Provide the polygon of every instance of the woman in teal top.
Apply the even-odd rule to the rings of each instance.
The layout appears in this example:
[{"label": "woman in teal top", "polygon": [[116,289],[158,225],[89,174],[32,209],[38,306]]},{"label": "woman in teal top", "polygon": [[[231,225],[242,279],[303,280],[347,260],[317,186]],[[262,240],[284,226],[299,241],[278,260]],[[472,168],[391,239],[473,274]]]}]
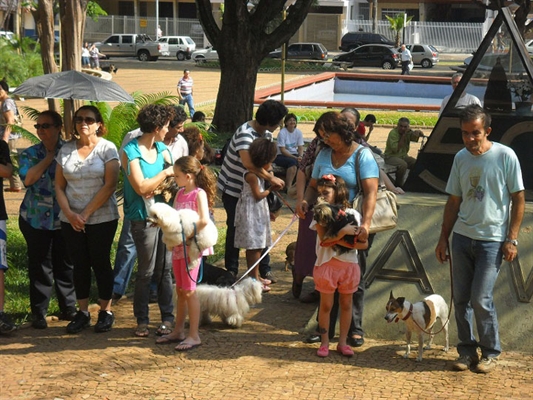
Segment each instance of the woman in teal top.
[{"label": "woman in teal top", "polygon": [[138,267],[134,293],[134,314],[137,320],[136,337],[148,337],[150,284],[153,274],[158,286],[158,302],[161,314],[162,323],[157,332],[159,334],[165,334],[170,333],[169,327],[174,323],[172,292],[171,263],[166,260],[167,249],[160,239],[162,235],[159,228],[146,221],[147,213],[146,207],[153,202],[153,191],[168,177],[173,176],[172,156],[163,141],[174,112],[172,107],[152,104],[144,107],[138,114],[137,121],[143,134],[126,145],[121,158],[121,164],[126,178],[124,182],[124,209],[125,217],[131,221],[131,231],[138,254]]}]

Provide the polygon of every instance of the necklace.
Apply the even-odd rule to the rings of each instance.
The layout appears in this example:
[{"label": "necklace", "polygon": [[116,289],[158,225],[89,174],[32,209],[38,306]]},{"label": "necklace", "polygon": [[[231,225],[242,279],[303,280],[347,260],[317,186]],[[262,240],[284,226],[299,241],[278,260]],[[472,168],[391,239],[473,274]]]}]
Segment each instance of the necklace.
[{"label": "necklace", "polygon": [[352,142],[349,147],[346,151],[342,153],[338,151],[333,150],[331,154],[331,158],[333,167],[337,169],[343,165],[344,165],[347,160],[353,152],[353,150],[354,142]]}]

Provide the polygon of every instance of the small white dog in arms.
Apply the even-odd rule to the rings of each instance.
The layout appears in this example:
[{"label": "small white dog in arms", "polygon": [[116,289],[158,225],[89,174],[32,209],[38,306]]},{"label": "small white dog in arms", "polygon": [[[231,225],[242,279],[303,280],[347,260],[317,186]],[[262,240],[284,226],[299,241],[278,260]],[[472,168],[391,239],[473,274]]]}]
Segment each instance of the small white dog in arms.
[{"label": "small white dog in arms", "polygon": [[196,294],[200,302],[201,314],[201,324],[206,324],[211,322],[210,316],[215,315],[219,316],[225,324],[235,328],[240,328],[251,306],[261,303],[262,299],[262,284],[258,281],[251,278],[246,278],[233,287],[221,287],[204,284],[197,285]]},{"label": "small white dog in arms", "polygon": [[[199,219],[198,212],[188,209],[177,210],[165,203],[158,202],[150,206],[148,210],[148,220],[153,224],[159,226],[163,233],[162,241],[166,245],[168,250],[183,243],[183,237],[187,238],[194,234],[195,226]],[[188,249],[188,257],[190,261],[190,269],[196,268],[199,262],[199,255],[206,249],[215,245],[218,238],[218,232],[216,227],[210,219],[208,224],[201,230],[196,233],[195,239],[192,240]]]},{"label": "small white dog in arms", "polygon": [[[434,335],[432,330],[437,318],[439,318],[445,335],[445,344],[443,351],[447,352],[449,350],[448,319],[449,315],[448,306],[444,299],[439,294],[434,294],[427,297],[422,301],[412,304],[403,297],[395,298],[391,290],[389,300],[386,306],[386,313],[385,318],[388,323],[397,322],[401,319],[405,322],[407,346],[406,351],[403,357],[408,358],[410,351],[410,347],[411,337],[413,332],[417,332],[419,341],[417,361],[422,361],[423,349],[430,349],[433,342]],[[428,344],[424,347],[424,331],[430,332]]]}]

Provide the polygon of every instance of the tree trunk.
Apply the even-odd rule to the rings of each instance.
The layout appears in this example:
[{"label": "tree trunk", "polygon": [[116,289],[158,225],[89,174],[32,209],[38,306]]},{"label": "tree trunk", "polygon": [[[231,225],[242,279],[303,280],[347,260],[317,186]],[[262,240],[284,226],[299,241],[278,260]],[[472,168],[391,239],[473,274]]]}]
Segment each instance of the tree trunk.
[{"label": "tree trunk", "polygon": [[[261,62],[270,52],[292,37],[304,21],[314,0],[296,0],[287,10],[286,17],[282,22],[280,18],[287,0],[257,0],[252,3],[240,0],[225,0],[221,29],[213,17],[211,0],[196,0],[199,18],[205,33],[218,52],[221,70],[221,78],[213,122],[215,129],[220,132],[234,132],[236,128],[253,117],[253,101],[258,69]],[[270,25],[273,23],[278,26],[272,30]],[[250,4],[255,4],[250,10],[246,7]],[[278,25],[276,21],[281,21]]]},{"label": "tree trunk", "polygon": [[217,50],[219,54],[221,73],[219,89],[213,122],[215,129],[219,132],[234,132],[236,128],[246,121],[251,119],[253,115],[253,101],[258,70],[262,57],[250,37],[249,32],[243,24],[239,24],[233,29],[226,29],[222,31],[217,44]]},{"label": "tree trunk", "polygon": [[[54,12],[53,10],[54,0],[39,0],[37,10],[33,13],[36,24],[36,28],[41,48],[41,56],[44,74],[55,73],[59,71],[55,60],[54,47],[55,43],[54,30]],[[48,99],[48,106],[50,110],[59,111],[59,105],[57,100],[53,99]]]},{"label": "tree trunk", "polygon": [[[62,56],[62,71],[75,70],[81,71],[81,51],[83,44],[83,39],[87,6],[88,0],[59,0],[60,8],[61,32]],[[78,100],[72,101],[64,100],[64,120],[65,132],[68,138],[73,131],[72,119],[74,115],[74,111],[84,103]]]}]

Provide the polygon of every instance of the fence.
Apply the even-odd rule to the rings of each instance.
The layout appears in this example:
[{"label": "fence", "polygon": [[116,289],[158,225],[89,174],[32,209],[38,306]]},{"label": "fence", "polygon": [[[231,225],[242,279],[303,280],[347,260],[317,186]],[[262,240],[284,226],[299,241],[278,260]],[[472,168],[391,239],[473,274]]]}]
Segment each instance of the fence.
[{"label": "fence", "polygon": [[[88,18],[86,21],[84,41],[94,42],[103,40],[113,34],[147,34],[154,39],[156,38],[156,19],[148,17],[118,16],[100,16],[96,22]],[[197,45],[197,48],[202,48],[207,42],[201,26],[197,19],[160,18],[158,22],[161,27],[164,36],[190,36]]]},{"label": "fence", "polygon": [[[432,44],[442,52],[470,52],[477,49],[484,36],[484,25],[480,23],[447,23],[425,22],[411,22],[405,29],[405,41],[409,43],[417,43]],[[322,42],[330,52],[337,51],[343,33],[350,31],[372,31],[372,21],[368,20],[345,21],[345,26],[339,26],[339,15],[310,14],[291,42],[295,41]],[[99,17],[97,22],[87,18],[84,40],[91,42],[103,40],[112,34],[129,33],[146,33],[155,39],[156,25],[156,19],[152,17],[112,16]],[[159,23],[164,35],[179,35],[190,36],[195,42],[198,48],[205,47],[208,43],[201,25],[197,19],[160,18]],[[388,21],[378,21],[377,32],[393,40],[395,34],[390,28]]]},{"label": "fence", "polygon": [[[413,21],[405,27],[405,36],[401,35],[401,41],[408,43],[417,43],[434,45],[440,52],[454,53],[452,52],[466,53],[471,52],[477,49],[483,38],[485,33],[483,23],[459,23],[437,22],[419,22]],[[372,32],[372,21],[362,20],[355,21],[347,21],[346,26],[346,31],[361,31]],[[378,21],[377,28],[377,32],[395,41],[395,32],[390,29],[390,25],[388,21]]]}]

